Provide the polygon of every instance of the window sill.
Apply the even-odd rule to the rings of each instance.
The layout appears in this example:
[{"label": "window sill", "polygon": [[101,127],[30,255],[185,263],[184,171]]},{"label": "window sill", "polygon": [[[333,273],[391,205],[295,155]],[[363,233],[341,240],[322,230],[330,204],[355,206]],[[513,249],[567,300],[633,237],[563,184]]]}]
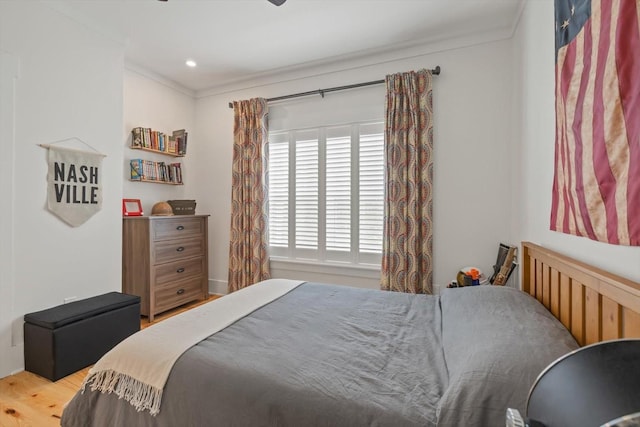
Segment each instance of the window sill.
[{"label": "window sill", "polygon": [[275,270],[296,272],[337,275],[351,277],[374,279],[379,279],[380,275],[380,266],[371,264],[355,264],[335,262],[321,262],[310,260],[292,259],[270,256],[270,267]]}]

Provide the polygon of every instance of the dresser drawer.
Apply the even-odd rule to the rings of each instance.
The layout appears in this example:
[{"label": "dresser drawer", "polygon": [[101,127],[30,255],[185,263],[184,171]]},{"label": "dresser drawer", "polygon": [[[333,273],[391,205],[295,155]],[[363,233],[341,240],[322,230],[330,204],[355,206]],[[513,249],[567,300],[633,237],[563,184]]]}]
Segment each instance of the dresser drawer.
[{"label": "dresser drawer", "polygon": [[141,315],[148,316],[149,322],[153,322],[156,314],[194,300],[207,299],[208,267],[208,215],[184,215],[180,216],[147,216],[123,218],[122,273],[122,289],[124,293],[141,296]]},{"label": "dresser drawer", "polygon": [[202,277],[205,270],[205,260],[203,256],[199,258],[191,258],[163,264],[153,267],[155,270],[155,281],[156,285],[162,285],[166,283],[179,281],[185,279],[195,276]]},{"label": "dresser drawer", "polygon": [[159,264],[191,257],[204,256],[205,252],[205,239],[201,237],[198,238],[175,240],[156,242],[154,246],[155,264]]},{"label": "dresser drawer", "polygon": [[153,220],[152,233],[151,237],[154,241],[187,237],[201,236],[204,232],[205,221],[201,218],[179,218],[166,218],[161,221]]},{"label": "dresser drawer", "polygon": [[195,277],[193,278],[178,282],[156,287],[155,292],[155,312],[161,312],[173,308],[193,300],[199,299],[204,297],[202,287],[202,277]]}]

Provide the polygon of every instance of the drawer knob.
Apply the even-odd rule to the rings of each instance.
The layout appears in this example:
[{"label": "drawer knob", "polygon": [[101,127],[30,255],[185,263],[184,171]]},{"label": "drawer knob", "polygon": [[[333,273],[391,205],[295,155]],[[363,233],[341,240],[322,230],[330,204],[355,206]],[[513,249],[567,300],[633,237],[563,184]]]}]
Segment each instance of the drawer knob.
[{"label": "drawer knob", "polygon": [[176,251],[180,252],[184,251],[185,248],[183,246],[179,246],[181,247],[176,248]]},{"label": "drawer knob", "polygon": [[180,225],[176,227],[176,230],[180,230],[178,231],[184,230],[185,227],[182,225]]},{"label": "drawer knob", "polygon": [[176,291],[177,295],[180,295],[184,293],[185,291],[185,290],[181,288],[181,290],[180,288],[177,292]]},{"label": "drawer knob", "polygon": [[185,270],[186,269],[182,267],[182,268],[177,269],[176,272],[179,273],[183,273]]}]

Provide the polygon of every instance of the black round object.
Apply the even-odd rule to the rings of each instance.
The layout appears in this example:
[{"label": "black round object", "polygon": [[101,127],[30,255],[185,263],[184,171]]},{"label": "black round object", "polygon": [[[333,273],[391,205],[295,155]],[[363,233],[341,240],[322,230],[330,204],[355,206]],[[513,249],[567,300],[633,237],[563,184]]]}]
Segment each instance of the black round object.
[{"label": "black round object", "polygon": [[640,340],[624,339],[603,342],[581,348],[557,360],[547,367],[534,383],[529,395],[526,412],[527,418],[541,423],[547,427],[580,427],[599,426],[625,415],[640,412]]}]

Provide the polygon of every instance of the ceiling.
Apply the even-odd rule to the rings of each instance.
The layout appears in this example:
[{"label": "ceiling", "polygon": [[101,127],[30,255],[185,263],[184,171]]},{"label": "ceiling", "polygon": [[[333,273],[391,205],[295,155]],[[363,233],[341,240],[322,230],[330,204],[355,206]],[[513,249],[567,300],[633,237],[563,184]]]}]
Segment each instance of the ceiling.
[{"label": "ceiling", "polygon": [[[321,64],[339,58],[364,56],[446,39],[466,37],[482,33],[501,31],[511,32],[518,17],[522,0],[289,0],[278,8],[266,0],[169,0],[165,2],[152,0],[58,0],[57,5],[75,18],[125,43],[125,59],[129,63],[150,71],[193,91],[208,89],[288,69]],[[198,66],[190,69],[184,64],[187,59],[195,60]]]}]

